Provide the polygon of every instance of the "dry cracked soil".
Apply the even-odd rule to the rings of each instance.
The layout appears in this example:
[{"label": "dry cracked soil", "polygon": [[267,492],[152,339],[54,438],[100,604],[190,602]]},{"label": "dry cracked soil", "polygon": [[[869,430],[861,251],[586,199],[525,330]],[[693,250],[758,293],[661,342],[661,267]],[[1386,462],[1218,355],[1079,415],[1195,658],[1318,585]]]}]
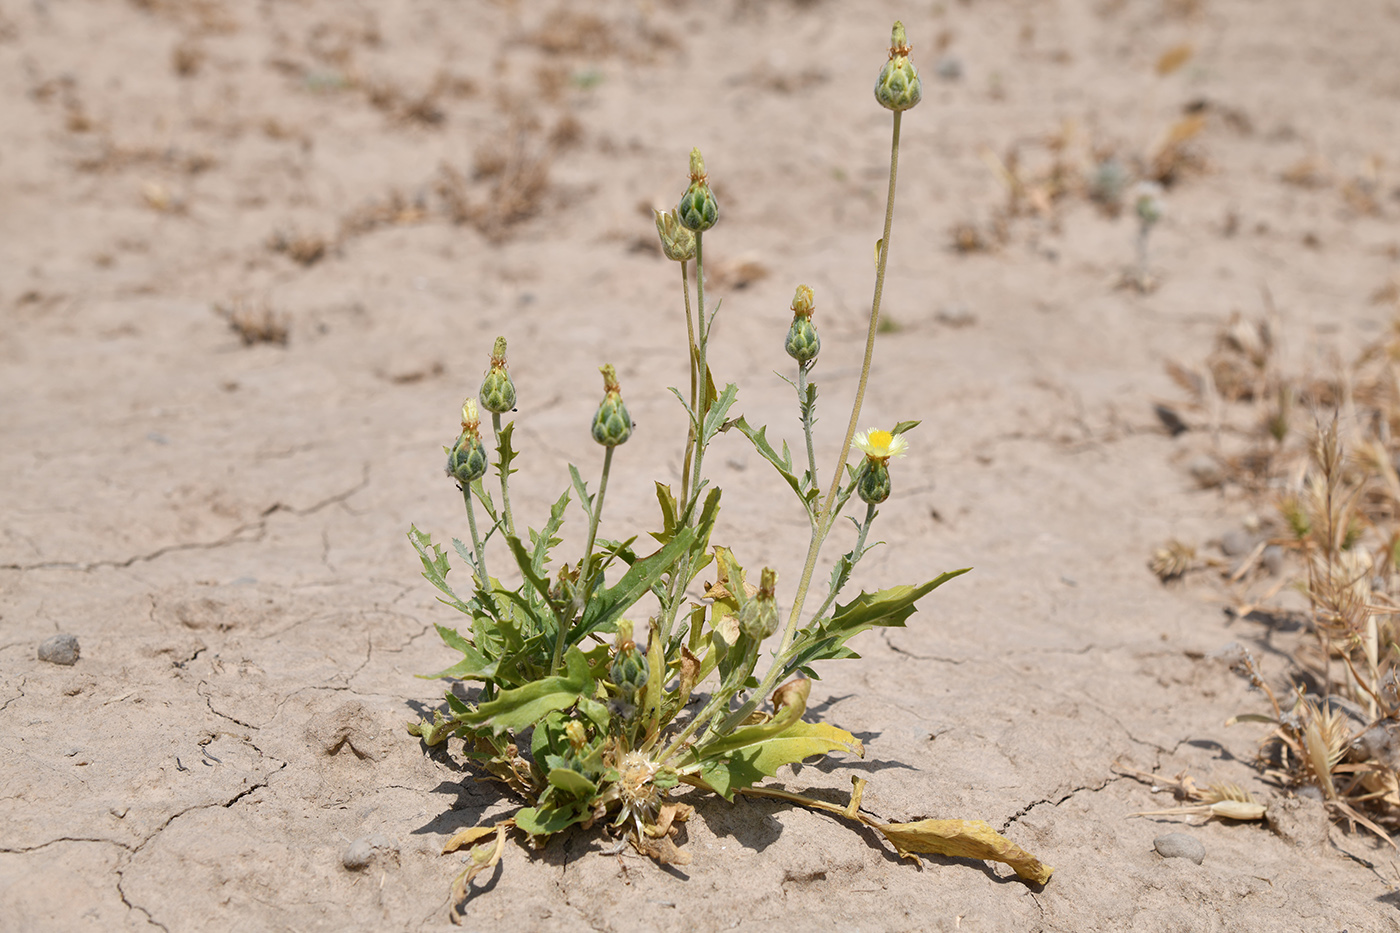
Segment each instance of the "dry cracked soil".
[{"label": "dry cracked soil", "polygon": [[[1197,426],[1173,437],[1152,406],[1181,396],[1164,364],[1201,358],[1229,315],[1272,309],[1299,359],[1321,359],[1376,336],[1392,311],[1369,298],[1396,270],[1400,236],[1394,145],[1400,134],[1400,5],[1393,0],[1063,0],[486,2],[478,0],[0,0],[0,926],[7,930],[450,930],[448,884],[462,856],[438,854],[446,836],[517,805],[402,728],[442,701],[442,683],[415,677],[453,663],[432,625],[455,623],[423,579],[405,533],[412,522],[442,540],[466,530],[441,454],[498,333],[507,336],[518,390],[516,514],[538,525],[576,461],[591,475],[598,453],[587,434],[603,361],[616,363],[638,430],[616,461],[604,534],[655,526],[652,480],[676,480],[685,419],[668,390],[686,364],[676,268],[658,252],[649,209],[676,203],[691,146],[703,148],[723,216],[707,239],[710,295],[722,297],[711,363],[751,422],[799,439],[782,342],[796,283],[815,287],[821,334],[819,456],[831,463],[857,379],[884,200],[890,118],[870,97],[894,18],[904,19],[926,82],[923,104],[906,115],[885,313],[863,425],[921,418],[857,582],[869,589],[975,567],[928,598],[908,626],[860,636],[861,659],[828,665],[811,694],[815,713],[864,739],[866,759],[808,762],[774,782],[839,801],[860,774],[868,810],[884,819],[981,818],[1058,869],[1045,887],[1027,887],[1001,866],[947,857],[906,864],[876,839],[775,801],[701,799],[684,838],[693,864],[668,871],[583,831],[533,855],[513,848],[458,919],[470,930],[1385,931],[1400,929],[1400,872],[1391,846],[1328,822],[1306,796],[1270,825],[1133,816],[1174,802],[1125,770],[1238,782],[1267,801],[1289,795],[1253,766],[1262,727],[1222,723],[1262,704],[1213,654],[1231,640],[1249,644],[1281,681],[1298,634],[1227,617],[1218,587],[1159,584],[1146,559],[1164,538],[1220,536],[1258,506],[1228,488],[1200,490],[1185,467],[1212,442]],[[779,600],[791,600],[807,527],[765,463],[732,432],[709,459],[726,503],[716,539],[780,573]],[[1119,287],[1135,256],[1136,219],[1110,209],[1112,170],[1165,177],[1167,214],[1150,235],[1151,290]],[[1204,861],[1161,858],[1152,840],[1177,829],[1205,844]],[[38,660],[39,645],[58,632],[77,636],[82,656],[71,667]]]}]

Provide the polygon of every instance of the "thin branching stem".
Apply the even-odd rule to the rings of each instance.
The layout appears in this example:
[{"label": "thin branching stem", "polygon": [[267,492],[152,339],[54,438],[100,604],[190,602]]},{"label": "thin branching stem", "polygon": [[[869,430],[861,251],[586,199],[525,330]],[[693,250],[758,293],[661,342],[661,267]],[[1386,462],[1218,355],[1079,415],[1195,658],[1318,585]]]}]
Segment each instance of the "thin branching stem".
[{"label": "thin branching stem", "polygon": [[895,198],[901,119],[901,112],[894,111],[888,191],[883,233],[880,245],[875,286],[862,369],[848,427],[828,493],[815,522],[802,574],[779,650],[780,656],[792,643],[812,579],[821,547],[835,520],[835,505],[845,470],[845,464],[856,432],[872,362],[890,242]]}]

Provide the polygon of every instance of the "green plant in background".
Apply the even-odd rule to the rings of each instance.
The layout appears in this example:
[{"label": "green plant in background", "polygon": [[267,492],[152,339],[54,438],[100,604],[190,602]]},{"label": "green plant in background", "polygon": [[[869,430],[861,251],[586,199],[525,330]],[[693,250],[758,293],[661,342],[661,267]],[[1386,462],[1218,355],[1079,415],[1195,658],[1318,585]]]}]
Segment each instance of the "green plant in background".
[{"label": "green plant in background", "polygon": [[[756,784],[786,765],[834,752],[864,754],[860,741],[844,729],[803,719],[815,664],[856,655],[846,642],[874,626],[902,626],[923,597],[964,570],[839,601],[855,567],[869,550],[868,533],[892,487],[890,461],[904,453],[916,420],[856,434],[877,332],[892,225],[901,116],[922,95],[902,24],[895,24],[889,58],[876,85],[876,99],[894,114],[889,189],[864,361],[842,448],[823,496],[813,442],[817,389],[810,377],[822,345],[812,320],[816,296],[806,285],[797,287],[784,349],[797,365],[796,388],[806,466],[795,465],[786,441],[778,451],[761,428],[731,414],[739,388],[716,386],[706,360],[716,313],[706,307],[704,241],[720,214],[699,149],[690,153],[690,181],[675,210],[655,215],[664,254],[680,264],[687,327],[688,395],[673,389],[689,416],[680,492],[656,482],[661,524],[649,554],[636,536],[618,540],[598,536],[613,457],[634,430],[613,365],[603,365],[604,395],[592,420],[592,438],[605,449],[595,492],[571,464],[571,482],[540,527],[518,531],[510,505],[514,423],[500,423],[517,399],[507,371],[504,339],[497,339],[478,401],[493,416],[494,461],[482,441],[477,399],[464,403],[460,436],[448,451],[448,471],[464,494],[471,543],[452,542],[472,574],[469,592],[450,585],[448,555],[415,527],[409,532],[427,577],[469,621],[460,629],[436,626],[444,641],[463,657],[434,677],[477,682],[481,689],[472,703],[448,691],[447,708],[408,728],[429,747],[460,737],[463,755],[526,802],[512,818],[455,834],[445,851],[478,843],[453,888],[463,900],[473,877],[498,863],[510,831],[519,831],[535,847],[569,827],[603,825],[663,864],[689,861],[672,839],[692,808],[671,796],[682,784],[732,800],[735,793],[772,797],[827,811],[879,830],[902,855],[939,854],[998,859],[1035,884],[1047,881],[1051,870],[979,821],[944,820],[885,825],[860,812],[861,780],[846,808]],[[745,571],[736,550],[711,541],[722,496],[703,471],[714,438],[732,428],[744,435],[777,472],[808,515],[811,539],[786,622],[777,608],[775,570]],[[836,561],[817,610],[805,613],[821,549],[853,496],[866,506],[855,525],[855,545]],[[554,553],[571,500],[587,519],[586,543],[576,563],[558,564]],[[522,582],[510,587],[487,571],[488,545],[512,558]],[[757,673],[765,639],[782,632],[761,675]],[[695,582],[708,567],[716,579],[696,596]],[[492,464],[500,481],[498,497],[484,482]],[[865,455],[854,466],[846,463],[853,445]],[[688,266],[696,265],[693,310]]]}]

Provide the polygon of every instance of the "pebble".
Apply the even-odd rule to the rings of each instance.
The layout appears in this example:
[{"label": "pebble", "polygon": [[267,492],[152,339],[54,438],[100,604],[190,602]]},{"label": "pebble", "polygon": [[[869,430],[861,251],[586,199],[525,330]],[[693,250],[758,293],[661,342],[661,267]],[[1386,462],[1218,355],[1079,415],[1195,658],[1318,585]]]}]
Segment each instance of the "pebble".
[{"label": "pebble", "polygon": [[73,666],[79,658],[80,653],[78,639],[72,634],[58,634],[51,637],[42,642],[38,649],[38,660],[65,666]]},{"label": "pebble", "polygon": [[1270,545],[1264,549],[1261,559],[1263,565],[1270,575],[1278,576],[1283,572],[1285,556],[1283,548],[1277,545]]},{"label": "pebble", "polygon": [[1205,856],[1205,846],[1193,836],[1183,833],[1169,833],[1154,838],[1154,848],[1164,858],[1185,858],[1189,859],[1197,864],[1201,864]]},{"label": "pebble", "polygon": [[360,870],[366,868],[381,856],[397,856],[398,846],[387,835],[376,833],[356,839],[342,854],[342,863],[345,868],[351,870]]},{"label": "pebble", "polygon": [[1213,488],[1222,485],[1225,480],[1225,473],[1221,466],[1214,458],[1203,455],[1191,460],[1187,465],[1187,469],[1201,488]]}]

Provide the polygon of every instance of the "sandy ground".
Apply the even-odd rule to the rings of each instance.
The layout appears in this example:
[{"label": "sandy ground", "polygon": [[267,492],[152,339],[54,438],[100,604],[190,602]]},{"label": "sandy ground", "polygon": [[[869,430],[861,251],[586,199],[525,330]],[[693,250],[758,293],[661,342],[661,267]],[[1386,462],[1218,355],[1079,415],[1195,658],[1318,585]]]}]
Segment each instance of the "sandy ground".
[{"label": "sandy ground", "polygon": [[[507,335],[519,394],[516,514],[538,525],[574,463],[598,469],[587,429],[605,360],[617,364],[638,431],[613,471],[605,535],[653,527],[652,480],[676,478],[684,423],[670,393],[684,362],[677,268],[655,250],[649,206],[675,204],[691,145],[703,148],[724,216],[708,240],[712,295],[724,297],[712,360],[718,379],[741,382],[739,411],[799,439],[781,346],[795,284],[815,286],[822,337],[820,453],[832,458],[856,378],[883,200],[889,119],[870,97],[893,18],[904,18],[926,79],[925,103],[907,116],[884,336],[864,421],[922,418],[858,582],[870,588],[976,567],[929,598],[907,629],[861,636],[862,660],[828,665],[811,698],[818,714],[865,739],[867,759],[802,766],[780,783],[840,800],[855,773],[871,779],[866,808],[883,819],[982,818],[1058,869],[1042,890],[980,863],[932,858],[921,870],[825,817],[769,802],[701,800],[686,835],[693,865],[664,871],[593,834],[573,835],[533,858],[514,848],[463,920],[473,930],[718,930],[1375,931],[1400,929],[1400,871],[1389,846],[1327,824],[1308,799],[1268,826],[1131,817],[1173,802],[1114,767],[1240,783],[1268,800],[1285,793],[1252,770],[1259,728],[1222,722],[1263,706],[1211,653],[1239,639],[1282,684],[1293,634],[1227,618],[1217,587],[1160,585],[1145,563],[1167,536],[1205,541],[1237,526],[1253,507],[1236,492],[1197,489],[1184,465],[1212,447],[1207,431],[1168,436],[1151,406],[1182,397],[1163,364],[1202,359],[1227,317],[1274,309],[1289,354],[1306,363],[1378,334],[1392,311],[1368,300],[1397,268],[1400,4],[1387,0],[954,2],[486,3],[472,1],[0,0],[0,926],[7,930],[447,930],[447,885],[461,858],[437,854],[446,835],[514,806],[405,734],[401,725],[441,701],[441,684],[414,678],[452,662],[431,624],[455,622],[424,581],[404,533],[412,522],[440,537],[466,534],[459,500],[440,464],[497,333]],[[1114,287],[1133,258],[1134,219],[1106,216],[1075,189],[1052,203],[1031,192],[1015,218],[986,156],[1020,146],[1023,179],[1045,178],[1058,137],[1065,164],[1087,173],[1096,151],[1142,167],[1191,113],[1205,121],[1185,148],[1151,252],[1155,292]],[[717,540],[781,572],[779,600],[790,599],[806,541],[803,518],[740,436],[724,436],[711,459],[726,500]],[[1153,838],[1179,828],[1205,843],[1204,863],[1159,857]],[[38,644],[60,631],[78,636],[82,658],[70,668],[36,660]],[[343,867],[347,847],[376,833],[390,845],[366,869]],[[954,225],[968,223],[992,250],[953,250]],[[1184,43],[1193,54],[1164,75],[1158,61]],[[228,319],[276,338],[246,346]]]}]

